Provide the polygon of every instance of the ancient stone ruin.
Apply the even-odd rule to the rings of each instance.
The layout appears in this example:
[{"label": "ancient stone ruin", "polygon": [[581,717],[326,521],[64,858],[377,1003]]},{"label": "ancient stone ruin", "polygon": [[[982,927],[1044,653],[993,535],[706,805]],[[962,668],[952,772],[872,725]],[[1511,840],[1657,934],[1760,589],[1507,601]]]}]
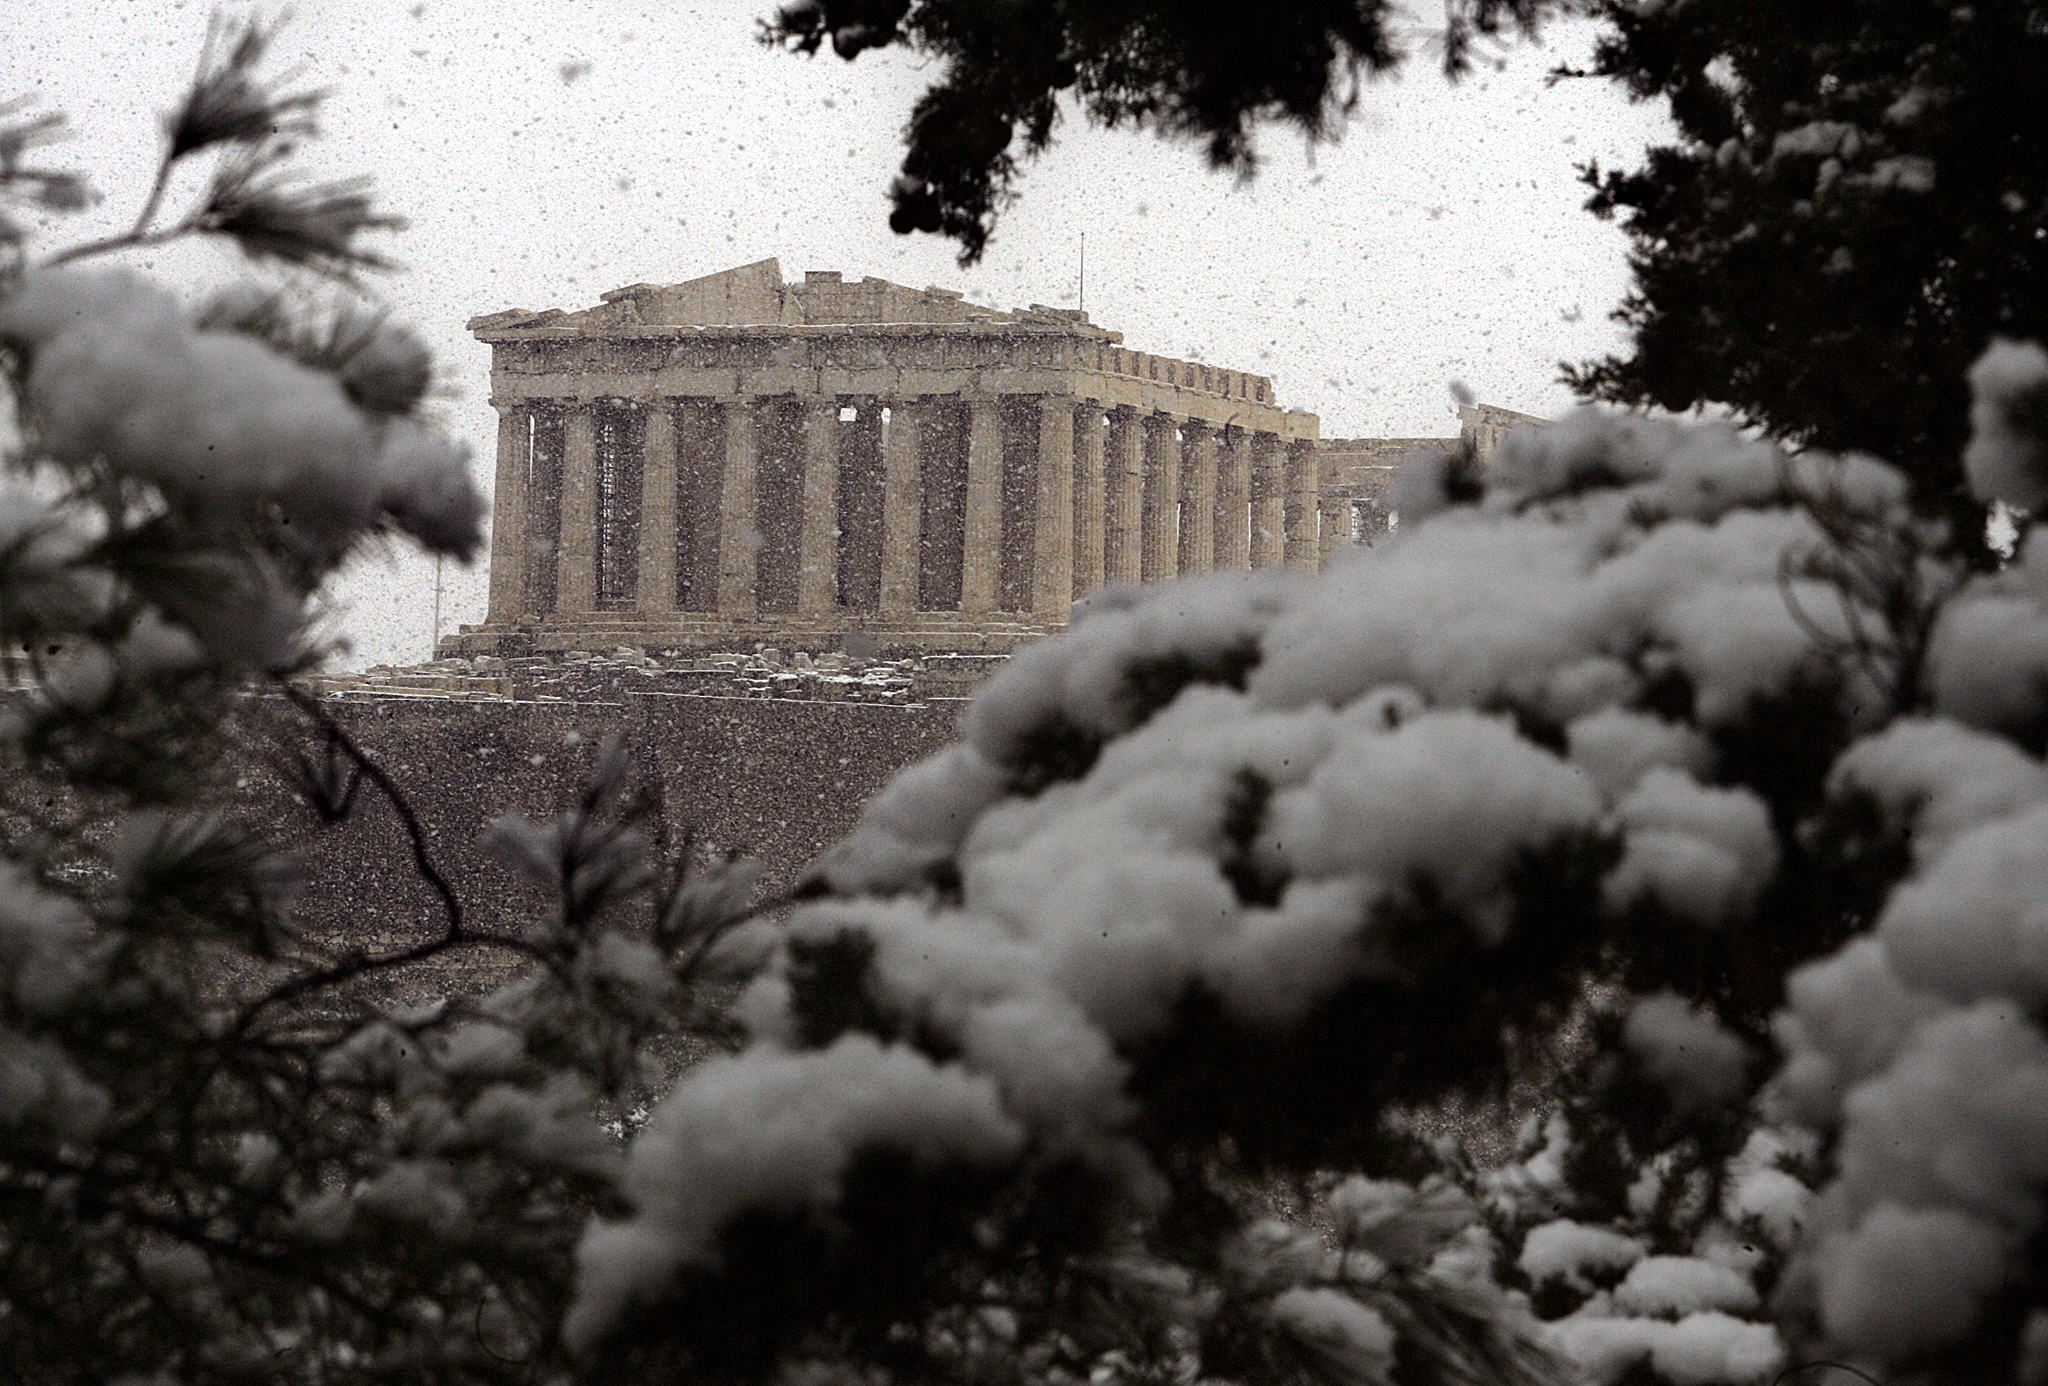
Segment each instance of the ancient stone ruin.
[{"label": "ancient stone ruin", "polygon": [[1341,535],[1353,541],[1368,543],[1389,529],[1393,514],[1391,495],[1393,478],[1405,458],[1418,451],[1442,451],[1462,443],[1469,445],[1483,465],[1509,431],[1526,426],[1542,426],[1550,420],[1486,404],[1472,404],[1459,407],[1461,437],[1355,438],[1318,439],[1316,447],[1319,494],[1324,536]]},{"label": "ancient stone ruin", "polygon": [[1316,416],[1278,406],[1270,378],[1131,350],[1080,312],[1040,307],[1002,313],[950,293],[817,272],[787,284],[772,259],[681,284],[620,288],[585,312],[493,313],[468,324],[493,350],[493,400],[501,416],[488,621],[457,638],[461,652],[712,646],[754,639],[831,649],[857,631],[879,647],[999,649],[1066,623],[1074,601],[1103,586],[1234,567],[1315,566],[1325,542],[1343,541],[1317,507]]},{"label": "ancient stone ruin", "polygon": [[[1318,440],[1317,416],[1277,404],[1271,378],[1132,350],[1081,312],[1038,306],[1007,312],[966,302],[958,292],[815,272],[787,284],[772,258],[676,285],[619,288],[587,311],[495,312],[468,324],[493,350],[492,391],[499,431],[488,620],[448,641],[448,654],[540,654],[578,650],[747,648],[1000,651],[1065,624],[1076,601],[1103,587],[1231,568],[1318,567],[1332,551],[1384,525],[1384,486],[1401,452],[1454,440]],[[1466,410],[1490,445],[1508,411]]]}]

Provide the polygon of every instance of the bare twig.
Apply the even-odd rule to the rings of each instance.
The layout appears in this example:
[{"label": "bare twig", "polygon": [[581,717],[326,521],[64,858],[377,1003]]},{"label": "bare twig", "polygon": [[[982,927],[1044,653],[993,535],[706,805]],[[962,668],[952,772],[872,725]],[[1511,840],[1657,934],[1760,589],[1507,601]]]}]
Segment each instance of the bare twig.
[{"label": "bare twig", "polygon": [[454,940],[465,936],[463,909],[454,891],[432,858],[424,829],[406,795],[380,764],[359,745],[315,696],[284,678],[274,680],[287,699],[322,730],[331,743],[350,759],[358,770],[378,788],[399,818],[406,831],[416,869],[437,895],[447,919],[446,937]]},{"label": "bare twig", "polygon": [[38,269],[46,270],[94,256],[122,250],[159,245],[191,233],[197,229],[194,223],[185,221],[156,232],[131,231],[70,247],[51,256]]},{"label": "bare twig", "polygon": [[556,970],[560,962],[547,950],[515,936],[479,931],[468,926],[458,897],[431,855],[424,828],[405,793],[377,761],[356,742],[316,697],[281,677],[275,680],[288,700],[317,725],[328,739],[330,754],[337,750],[352,763],[353,772],[375,785],[398,816],[407,833],[415,868],[438,897],[446,920],[444,930],[432,938],[390,954],[346,956],[330,966],[293,976],[246,1004],[223,1036],[225,1042],[240,1040],[260,1016],[275,1006],[375,974],[424,962],[461,945],[493,947],[515,952]]}]

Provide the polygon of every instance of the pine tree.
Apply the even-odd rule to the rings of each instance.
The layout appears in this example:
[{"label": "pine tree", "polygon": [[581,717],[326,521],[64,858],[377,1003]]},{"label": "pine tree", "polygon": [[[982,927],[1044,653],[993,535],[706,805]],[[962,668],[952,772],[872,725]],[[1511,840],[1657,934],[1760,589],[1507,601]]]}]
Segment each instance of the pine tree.
[{"label": "pine tree", "polygon": [[[1385,74],[1408,58],[1416,37],[1401,7],[1383,0],[1290,0],[1261,7],[1254,19],[1241,5],[1191,0],[1033,0],[995,5],[978,0],[794,0],[763,25],[763,40],[811,55],[828,46],[848,61],[871,49],[900,45],[943,64],[941,75],[917,102],[908,124],[903,171],[892,186],[890,224],[898,233],[932,232],[958,241],[963,265],[978,261],[1026,163],[1050,145],[1065,102],[1094,123],[1150,129],[1199,142],[1213,166],[1247,173],[1256,166],[1253,126],[1266,121],[1289,123],[1313,139],[1332,135],[1352,106],[1361,77]],[[1548,0],[1453,0],[1438,40],[1447,69],[1462,71],[1474,46],[1510,28],[1526,29],[1551,6]]]},{"label": "pine tree", "polygon": [[1789,442],[1882,455],[1906,469],[1924,503],[1969,511],[1958,463],[1967,434],[1966,370],[1996,337],[2039,338],[2048,328],[2048,155],[2031,133],[2048,67],[2048,10],[2027,0],[1819,5],[1707,1],[1678,5],[1601,4],[1597,11],[1609,28],[1590,70],[1669,110],[1679,136],[1630,169],[1588,170],[1595,212],[1618,219],[1631,238],[1635,286],[1616,316],[1632,334],[1627,351],[1569,372],[1571,383],[1592,398],[1678,410],[1717,405]]}]

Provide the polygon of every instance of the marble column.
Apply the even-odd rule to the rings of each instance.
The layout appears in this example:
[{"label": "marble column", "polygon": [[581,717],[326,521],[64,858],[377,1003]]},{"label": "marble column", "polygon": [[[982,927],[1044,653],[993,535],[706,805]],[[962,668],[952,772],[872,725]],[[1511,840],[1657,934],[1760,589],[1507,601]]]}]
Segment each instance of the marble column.
[{"label": "marble column", "polygon": [[724,419],[724,458],[721,472],[717,610],[720,614],[754,615],[756,608],[758,554],[761,544],[757,513],[757,426],[752,399],[725,400],[721,409]]},{"label": "marble column", "polygon": [[645,410],[642,450],[642,491],[637,556],[638,586],[636,606],[641,613],[659,615],[673,614],[677,608],[677,524],[678,510],[677,453],[674,410],[670,401],[656,398]]},{"label": "marble column", "polygon": [[1251,531],[1249,556],[1251,568],[1260,569],[1279,566],[1283,556],[1284,506],[1283,465],[1284,453],[1277,435],[1261,434],[1254,437],[1251,461],[1250,492]]},{"label": "marble column", "polygon": [[528,481],[531,464],[532,411],[517,405],[500,405],[491,536],[488,620],[501,623],[515,621],[523,612],[525,593],[525,560],[528,542]]},{"label": "marble column", "polygon": [[1319,469],[1323,466],[1334,466],[1334,462],[1326,458],[1319,460],[1318,483],[1318,510],[1317,567],[1327,567],[1338,552],[1352,541],[1352,518],[1347,500],[1334,493],[1336,477]]},{"label": "marble column", "polygon": [[1215,565],[1218,570],[1250,566],[1249,501],[1251,462],[1256,438],[1272,438],[1270,434],[1249,435],[1236,429],[1230,429],[1220,462],[1214,514]]},{"label": "marble column", "polygon": [[1316,567],[1317,497],[1317,460],[1315,444],[1311,440],[1299,439],[1288,444],[1284,471],[1285,503],[1283,518],[1284,532],[1284,561],[1289,567],[1310,568]]},{"label": "marble column", "polygon": [[803,441],[802,514],[800,523],[797,610],[801,615],[826,615],[835,609],[838,595],[839,401],[835,398],[803,401]]},{"label": "marble column", "polygon": [[1174,576],[1177,568],[1178,522],[1178,488],[1180,465],[1178,419],[1158,412],[1145,419],[1145,449],[1141,519],[1141,580],[1149,582]]},{"label": "marble column", "polygon": [[1101,587],[1105,580],[1105,542],[1107,495],[1104,467],[1104,414],[1099,404],[1084,400],[1074,415],[1073,545],[1072,550],[1074,596],[1081,597]]},{"label": "marble column", "polygon": [[907,616],[915,610],[918,593],[922,503],[919,468],[919,407],[914,401],[891,401],[882,448],[883,483],[880,612],[887,616]]},{"label": "marble column", "polygon": [[588,406],[565,412],[561,492],[561,531],[558,549],[559,577],[557,610],[570,615],[591,613],[596,607],[596,416]]},{"label": "marble column", "polygon": [[1043,620],[1063,622],[1069,618],[1075,593],[1073,566],[1074,402],[1071,396],[1049,395],[1040,399],[1035,486],[1032,610]]},{"label": "marble column", "polygon": [[1207,424],[1188,420],[1182,428],[1180,529],[1177,568],[1182,576],[1205,574],[1213,570],[1214,546],[1214,512],[1217,476],[1217,433]]},{"label": "marble column", "polygon": [[1001,562],[1002,526],[1002,471],[1003,459],[1000,399],[990,396],[968,398],[968,444],[966,472],[961,611],[986,614],[996,609]]},{"label": "marble column", "polygon": [[1105,527],[1105,582],[1135,583],[1140,581],[1143,477],[1143,425],[1141,416],[1129,406],[1120,406],[1111,412],[1108,431],[1109,450],[1104,470],[1107,500]]}]

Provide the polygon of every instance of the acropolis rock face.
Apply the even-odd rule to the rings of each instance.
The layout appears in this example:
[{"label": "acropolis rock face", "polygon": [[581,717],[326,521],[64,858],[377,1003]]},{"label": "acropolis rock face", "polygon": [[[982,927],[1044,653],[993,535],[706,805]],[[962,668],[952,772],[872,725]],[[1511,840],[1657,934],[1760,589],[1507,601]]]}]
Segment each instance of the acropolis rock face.
[{"label": "acropolis rock face", "polygon": [[966,302],[958,293],[815,272],[788,283],[772,259],[675,285],[623,287],[584,312],[501,312],[471,320],[470,331],[493,348],[492,397],[499,419],[488,619],[448,642],[459,654],[729,647],[764,641],[784,648],[997,651],[1064,625],[1077,601],[1103,586],[1235,568],[1317,565],[1370,524],[1373,479],[1350,452],[1320,453],[1316,415],[1280,407],[1271,378],[1132,350],[1080,312],[1039,306],[1006,312]]}]

